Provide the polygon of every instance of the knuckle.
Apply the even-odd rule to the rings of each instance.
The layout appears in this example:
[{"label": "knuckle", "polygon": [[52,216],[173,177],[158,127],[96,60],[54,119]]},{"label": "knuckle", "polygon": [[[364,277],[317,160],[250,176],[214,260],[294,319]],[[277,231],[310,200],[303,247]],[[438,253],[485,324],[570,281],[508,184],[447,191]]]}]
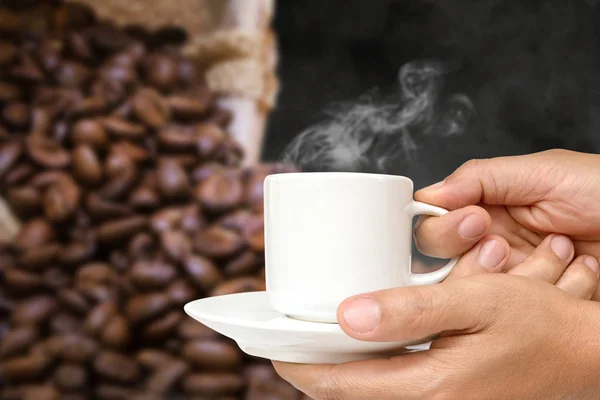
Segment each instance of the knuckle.
[{"label": "knuckle", "polygon": [[413,290],[410,295],[400,297],[403,303],[400,308],[406,311],[403,315],[404,317],[401,325],[406,332],[417,332],[421,330],[426,322],[432,317],[432,313],[435,312],[441,319],[441,312],[436,310],[434,306],[434,298],[431,287],[426,290],[423,288],[418,288],[423,290]]}]

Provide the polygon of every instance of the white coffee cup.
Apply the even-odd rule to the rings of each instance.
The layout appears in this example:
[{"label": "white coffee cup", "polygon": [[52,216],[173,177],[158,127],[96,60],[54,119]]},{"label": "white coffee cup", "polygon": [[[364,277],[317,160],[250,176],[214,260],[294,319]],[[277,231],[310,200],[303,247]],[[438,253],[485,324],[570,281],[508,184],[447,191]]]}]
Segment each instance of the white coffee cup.
[{"label": "white coffee cup", "polygon": [[316,322],[337,323],[336,315],[339,304],[349,296],[390,288],[438,283],[447,277],[458,260],[454,259],[437,271],[423,274],[411,274],[412,222],[414,216],[422,214],[440,216],[446,214],[447,210],[413,200],[413,183],[408,177],[359,173],[327,172],[317,173],[287,173],[268,176],[264,183],[266,282],[269,301],[274,309],[292,318]]}]

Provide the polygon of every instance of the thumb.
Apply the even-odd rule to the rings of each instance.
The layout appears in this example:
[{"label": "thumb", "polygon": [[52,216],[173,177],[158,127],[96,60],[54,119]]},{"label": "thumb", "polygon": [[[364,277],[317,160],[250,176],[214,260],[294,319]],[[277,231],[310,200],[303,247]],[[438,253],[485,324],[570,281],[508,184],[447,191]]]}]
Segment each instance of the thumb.
[{"label": "thumb", "polygon": [[432,204],[452,210],[475,204],[523,206],[532,204],[543,199],[545,195],[553,189],[558,178],[549,175],[556,172],[554,166],[563,161],[563,157],[571,157],[563,151],[547,151],[534,154],[521,156],[501,157],[489,159],[471,160],[464,164],[442,182],[423,189],[415,193],[415,198],[420,201]]},{"label": "thumb", "polygon": [[397,288],[355,296],[344,301],[338,308],[338,321],[342,329],[350,336],[359,340],[376,342],[415,341],[449,331],[471,333],[483,330],[495,321],[497,305],[492,301],[501,297],[501,293],[494,293],[494,286],[480,281],[479,277],[471,277],[471,279],[462,279],[435,285]]}]

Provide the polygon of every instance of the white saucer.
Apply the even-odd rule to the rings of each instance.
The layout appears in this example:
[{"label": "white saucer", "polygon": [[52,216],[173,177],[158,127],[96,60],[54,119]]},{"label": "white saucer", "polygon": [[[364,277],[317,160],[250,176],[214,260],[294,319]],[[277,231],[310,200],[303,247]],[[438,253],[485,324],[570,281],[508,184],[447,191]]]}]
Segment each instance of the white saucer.
[{"label": "white saucer", "polygon": [[187,314],[201,323],[227,337],[233,339],[244,352],[252,356],[285,362],[317,364],[328,363],[334,364],[353,361],[388,357],[408,352],[428,350],[430,343],[417,344],[413,342],[409,343],[378,343],[359,341],[346,335],[337,324],[317,323],[292,319],[273,310],[269,303],[266,292],[251,292],[212,297],[193,301],[185,305],[184,309]]}]

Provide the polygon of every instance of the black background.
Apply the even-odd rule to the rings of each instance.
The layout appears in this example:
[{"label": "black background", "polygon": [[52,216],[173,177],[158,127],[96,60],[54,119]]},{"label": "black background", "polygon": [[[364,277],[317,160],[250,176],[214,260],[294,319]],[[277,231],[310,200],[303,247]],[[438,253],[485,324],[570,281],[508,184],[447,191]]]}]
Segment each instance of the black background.
[{"label": "black background", "polygon": [[304,129],[323,118],[322,110],[333,102],[350,101],[373,89],[392,92],[396,90],[398,69],[405,63],[417,59],[429,58],[459,62],[460,68],[446,78],[446,91],[467,93],[476,105],[477,116],[468,133],[458,138],[424,138],[415,162],[398,164],[393,173],[411,176],[418,187],[437,181],[468,159],[528,153],[551,148],[565,148],[589,152],[600,151],[600,7],[592,0],[505,1],[497,0],[472,1],[386,0],[279,0],[274,24],[278,35],[281,59],[279,70],[282,86],[278,105],[271,118],[263,155],[264,160],[277,160],[288,143]]}]

